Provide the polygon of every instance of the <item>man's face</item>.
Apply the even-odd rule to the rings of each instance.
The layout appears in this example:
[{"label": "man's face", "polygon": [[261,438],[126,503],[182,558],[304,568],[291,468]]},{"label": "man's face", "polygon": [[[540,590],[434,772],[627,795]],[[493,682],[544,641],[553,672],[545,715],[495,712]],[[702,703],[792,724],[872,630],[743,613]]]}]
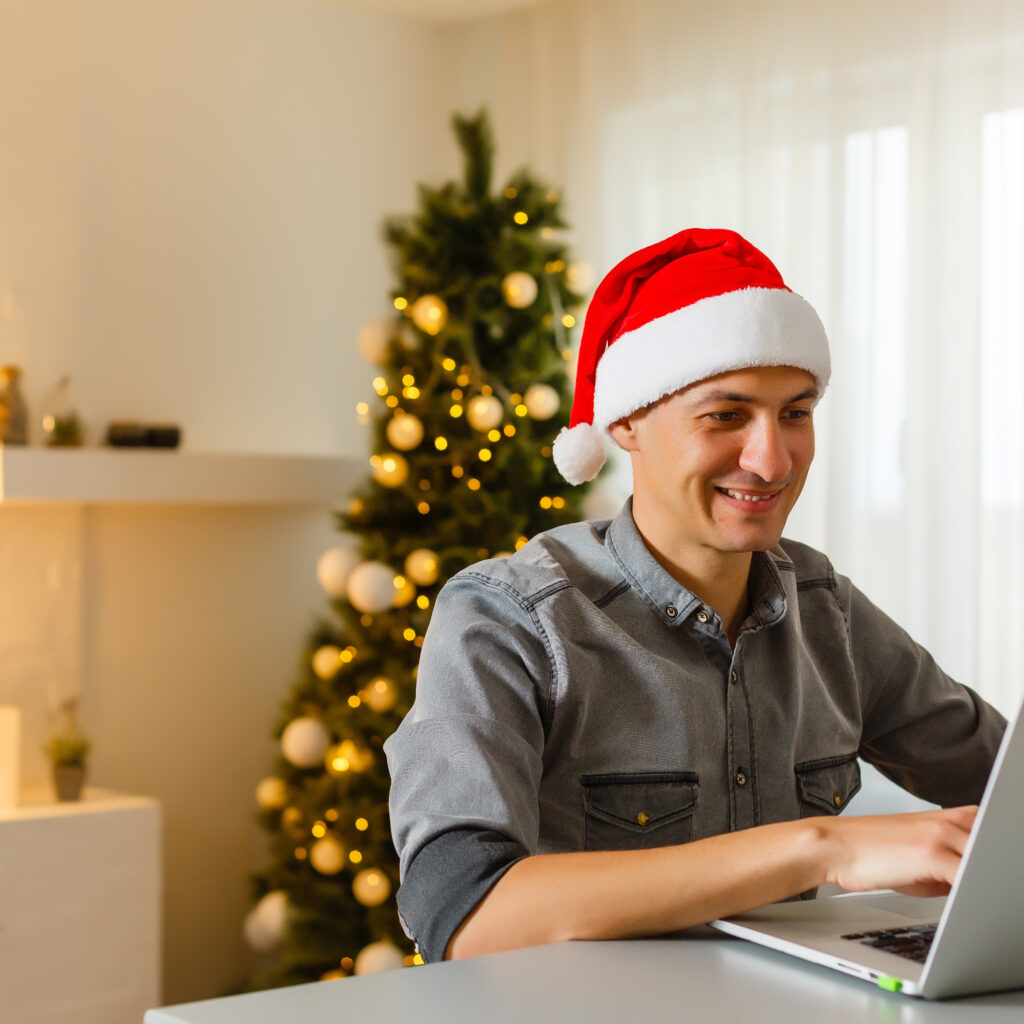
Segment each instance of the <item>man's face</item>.
[{"label": "man's face", "polygon": [[638,523],[672,545],[677,555],[746,552],[769,549],[777,543],[804,483],[815,451],[812,412],[819,393],[812,374],[792,367],[759,367],[725,373],[690,385],[612,426],[612,436],[631,453],[635,481],[634,508]]}]

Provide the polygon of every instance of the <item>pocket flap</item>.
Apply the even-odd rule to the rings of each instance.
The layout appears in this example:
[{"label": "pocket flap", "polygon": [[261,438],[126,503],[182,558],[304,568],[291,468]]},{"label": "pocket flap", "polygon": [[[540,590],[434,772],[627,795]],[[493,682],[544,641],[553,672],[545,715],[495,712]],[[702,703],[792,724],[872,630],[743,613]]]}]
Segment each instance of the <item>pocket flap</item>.
[{"label": "pocket flap", "polygon": [[627,773],[583,776],[584,804],[588,814],[631,831],[641,832],[651,830],[693,813],[697,800],[698,778],[696,772],[678,773]]},{"label": "pocket flap", "polygon": [[795,766],[800,797],[802,801],[833,814],[841,812],[861,787],[861,777],[856,753],[801,763]]}]

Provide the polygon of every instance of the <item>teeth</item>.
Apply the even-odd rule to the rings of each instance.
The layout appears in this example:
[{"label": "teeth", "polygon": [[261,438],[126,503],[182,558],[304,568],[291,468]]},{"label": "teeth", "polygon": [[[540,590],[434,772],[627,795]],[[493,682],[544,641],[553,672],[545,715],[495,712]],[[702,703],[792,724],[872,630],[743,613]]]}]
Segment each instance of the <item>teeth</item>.
[{"label": "teeth", "polygon": [[766,495],[758,496],[727,489],[723,489],[726,494],[735,499],[753,502],[768,500],[775,495]]}]

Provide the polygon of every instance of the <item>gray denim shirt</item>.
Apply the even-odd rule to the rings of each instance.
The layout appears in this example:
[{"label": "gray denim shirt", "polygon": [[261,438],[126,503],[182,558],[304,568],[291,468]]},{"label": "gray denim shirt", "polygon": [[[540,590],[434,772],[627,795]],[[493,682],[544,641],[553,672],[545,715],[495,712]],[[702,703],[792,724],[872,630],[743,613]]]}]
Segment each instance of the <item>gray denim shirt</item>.
[{"label": "gray denim shirt", "polygon": [[440,593],[422,651],[415,705],[385,748],[393,778],[389,811],[403,879],[397,899],[403,923],[427,960],[439,960],[458,926],[513,862],[533,853],[664,846],[772,822],[841,812],[860,786],[858,756],[919,797],[945,806],[979,801],[1006,722],[998,713],[939,669],[929,654],[832,567],[824,555],[795,541],[753,556],[749,586],[750,611],[733,649],[717,613],[674,579],[649,553],[627,505],[614,520],[572,524],[539,535],[511,558],[477,563],[454,576]]}]

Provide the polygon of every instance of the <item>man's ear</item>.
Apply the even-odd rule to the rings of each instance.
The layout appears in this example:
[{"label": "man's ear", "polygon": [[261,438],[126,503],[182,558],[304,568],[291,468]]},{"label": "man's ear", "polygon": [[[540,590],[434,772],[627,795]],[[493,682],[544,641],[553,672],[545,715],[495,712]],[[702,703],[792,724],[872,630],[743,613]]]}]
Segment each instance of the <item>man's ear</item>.
[{"label": "man's ear", "polygon": [[633,452],[639,449],[637,433],[637,415],[633,413],[611,424],[608,428],[608,433],[620,448],[628,452]]}]

